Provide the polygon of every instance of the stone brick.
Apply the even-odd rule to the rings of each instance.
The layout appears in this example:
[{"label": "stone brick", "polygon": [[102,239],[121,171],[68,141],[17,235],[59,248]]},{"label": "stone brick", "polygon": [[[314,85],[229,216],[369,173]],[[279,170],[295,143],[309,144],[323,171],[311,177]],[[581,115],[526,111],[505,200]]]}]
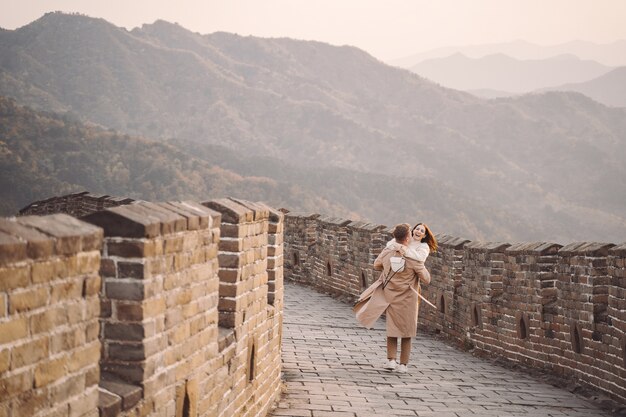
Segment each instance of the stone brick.
[{"label": "stone brick", "polygon": [[142,397],[142,391],[140,387],[109,379],[105,375],[100,383],[101,387],[119,396],[122,400],[122,410],[128,410],[139,402]]},{"label": "stone brick", "polygon": [[92,344],[85,346],[73,351],[69,356],[67,363],[67,369],[72,373],[84,368],[88,367],[90,365],[97,365],[100,358],[100,351],[101,347],[99,341],[90,343]]},{"label": "stone brick", "polygon": [[99,394],[97,387],[94,387],[87,390],[84,394],[77,398],[73,399],[69,402],[69,417],[83,417],[87,415],[91,416],[95,412],[96,417],[98,414],[97,409]]},{"label": "stone brick", "polygon": [[67,358],[65,357],[47,361],[38,365],[35,369],[34,380],[35,387],[38,388],[49,384],[61,378],[65,375],[66,371],[65,366],[66,368]]},{"label": "stone brick", "polygon": [[52,259],[47,261],[37,262],[32,265],[32,279],[33,283],[45,283],[57,279],[69,276],[68,265],[71,270],[72,262],[68,259],[62,259],[58,258],[56,259]]},{"label": "stone brick", "polygon": [[91,251],[89,252],[81,252],[76,255],[77,265],[77,272],[80,274],[87,274],[96,273],[99,271],[100,263],[100,251]]},{"label": "stone brick", "polygon": [[145,299],[145,290],[143,281],[131,281],[107,280],[104,285],[106,297],[110,299],[119,300],[134,300],[136,301]]},{"label": "stone brick", "polygon": [[103,258],[100,263],[100,268],[99,272],[102,277],[104,278],[109,277],[113,277],[113,278],[117,277],[117,269],[115,261],[111,259]]},{"label": "stone brick", "polygon": [[13,401],[12,408],[12,412],[14,416],[33,416],[45,409],[47,410],[50,404],[46,390],[30,390],[20,395]]},{"label": "stone brick", "polygon": [[146,355],[145,348],[143,343],[120,343],[108,342],[108,358],[124,361],[138,361],[146,359]]},{"label": "stone brick", "polygon": [[11,355],[11,351],[8,349],[3,349],[1,350],[0,351],[0,374],[1,374],[9,370],[10,368],[11,363],[10,359]]},{"label": "stone brick", "polygon": [[58,282],[52,285],[50,303],[56,303],[66,300],[76,300],[81,298],[83,294],[83,279],[73,279],[71,280],[62,282]]},{"label": "stone brick", "polygon": [[27,258],[27,245],[26,241],[8,234],[0,231],[0,266],[6,265],[21,261]]},{"label": "stone brick", "polygon": [[138,262],[126,262],[118,261],[117,265],[118,269],[118,278],[130,278],[143,279],[145,276],[145,264]]},{"label": "stone brick", "polygon": [[33,375],[32,370],[28,369],[26,370],[9,376],[3,375],[0,379],[0,399],[5,399],[12,398],[31,389],[33,386]]},{"label": "stone brick", "polygon": [[62,382],[55,384],[49,388],[51,403],[61,403],[66,402],[70,398],[75,397],[83,393],[87,386],[85,380],[85,375],[80,374],[67,377]]},{"label": "stone brick", "polygon": [[99,389],[98,409],[101,417],[115,417],[122,412],[122,401],[120,397],[111,393],[104,389]]},{"label": "stone brick", "polygon": [[35,363],[47,357],[49,353],[48,348],[49,339],[46,337],[42,337],[13,347],[11,351],[11,369],[15,370],[27,365]]},{"label": "stone brick", "polygon": [[0,323],[0,344],[4,344],[7,343],[24,338],[28,335],[28,322],[27,318],[23,317],[19,317],[5,322]]},{"label": "stone brick", "polygon": [[67,316],[65,308],[62,306],[54,306],[56,307],[49,308],[43,311],[31,315],[29,320],[31,333],[34,335],[44,332],[51,332],[54,328],[64,324],[67,320]]},{"label": "stone brick", "polygon": [[117,340],[140,341],[146,336],[146,332],[143,325],[139,324],[125,323],[104,323],[104,336],[106,339]]},{"label": "stone brick", "polygon": [[95,296],[99,294],[102,286],[101,276],[97,275],[93,276],[89,276],[84,278],[82,293],[83,297]]},{"label": "stone brick", "polygon": [[31,267],[27,265],[15,267],[0,268],[0,291],[8,291],[13,290],[17,288],[23,288],[29,285],[30,281]]}]

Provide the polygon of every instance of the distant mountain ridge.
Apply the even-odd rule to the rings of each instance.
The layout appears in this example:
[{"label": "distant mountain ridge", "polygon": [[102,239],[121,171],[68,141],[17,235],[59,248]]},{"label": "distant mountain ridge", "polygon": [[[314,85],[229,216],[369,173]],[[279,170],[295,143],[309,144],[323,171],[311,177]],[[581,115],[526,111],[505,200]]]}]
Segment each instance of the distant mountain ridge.
[{"label": "distant mountain ridge", "polygon": [[578,92],[606,105],[620,107],[626,107],[626,66],[613,70],[603,75],[588,81],[579,83],[572,83],[542,89],[537,92],[554,91],[571,91]]},{"label": "distant mountain ridge", "polygon": [[388,64],[405,68],[411,67],[425,60],[441,58],[460,53],[471,58],[480,58],[492,54],[501,53],[519,60],[539,60],[565,54],[576,56],[583,60],[592,60],[607,66],[615,67],[626,65],[626,40],[623,39],[604,44],[578,40],[555,45],[544,46],[521,40],[509,42],[478,45],[462,45],[439,48],[396,59],[388,60]]},{"label": "distant mountain ridge", "polygon": [[414,72],[446,87],[462,90],[470,90],[487,89],[505,91],[513,93],[526,93],[539,89],[567,83],[587,81],[605,74],[613,69],[593,61],[583,61],[572,55],[561,55],[541,60],[518,60],[503,54],[494,54],[485,56],[481,58],[469,58],[462,54],[458,53],[444,58],[425,60],[409,68]]},{"label": "distant mountain ridge", "polygon": [[[163,140],[186,156],[191,148],[196,159],[211,158],[206,149],[248,154],[252,157],[230,166],[235,174],[281,180],[283,193],[292,186],[302,190],[310,179],[305,192],[329,198],[319,205],[336,204],[337,211],[386,215],[384,208],[406,197],[404,216],[397,210],[385,217],[407,221],[419,212],[421,218],[435,219],[438,230],[474,239],[522,239],[568,240],[577,235],[575,230],[583,221],[596,237],[584,239],[618,240],[626,234],[625,202],[626,112],[605,107],[577,93],[551,93],[485,101],[459,91],[443,88],[408,71],[390,67],[355,48],[284,39],[265,39],[221,33],[201,35],[161,20],[129,32],[99,19],[52,13],[16,31],[0,32],[0,92],[37,109],[54,110],[125,133]],[[366,187],[378,181],[376,189]],[[92,192],[108,192],[87,187]],[[115,195],[128,194],[113,189]]]}]

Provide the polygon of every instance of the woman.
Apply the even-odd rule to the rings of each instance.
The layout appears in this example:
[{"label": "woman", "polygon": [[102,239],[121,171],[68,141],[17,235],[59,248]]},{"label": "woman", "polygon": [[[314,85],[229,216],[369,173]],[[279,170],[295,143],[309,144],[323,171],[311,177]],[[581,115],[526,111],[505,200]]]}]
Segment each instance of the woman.
[{"label": "woman", "polygon": [[[409,243],[408,248],[405,252],[405,256],[421,262],[425,262],[428,256],[431,251],[436,252],[438,247],[438,245],[435,237],[426,224],[422,223],[418,223],[411,229],[411,239]],[[387,244],[387,248],[396,247],[397,249],[397,244],[393,238]]]},{"label": "woman", "polygon": [[[419,224],[413,228],[413,237],[410,236],[410,224],[399,224],[393,230],[394,241],[383,250],[374,262],[374,269],[383,271],[379,279],[363,292],[354,309],[358,321],[366,327],[371,328],[377,319],[382,313],[386,313],[387,347],[387,361],[385,368],[391,370],[397,369],[402,373],[406,373],[411,347],[411,338],[416,335],[419,301],[418,290],[420,280],[427,284],[430,282],[430,276],[422,261],[416,259],[420,256],[424,257],[424,249],[421,243],[427,235],[431,236],[436,248],[436,241],[425,225]],[[396,362],[398,337],[402,339],[401,346],[400,367]],[[413,243],[413,250],[409,247]],[[426,240],[425,244],[430,248]]]}]

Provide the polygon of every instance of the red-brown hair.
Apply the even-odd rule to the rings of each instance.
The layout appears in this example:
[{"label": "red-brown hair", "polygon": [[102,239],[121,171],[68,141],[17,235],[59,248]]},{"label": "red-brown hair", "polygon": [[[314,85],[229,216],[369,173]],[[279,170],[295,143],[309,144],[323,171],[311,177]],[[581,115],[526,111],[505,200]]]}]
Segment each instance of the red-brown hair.
[{"label": "red-brown hair", "polygon": [[436,252],[438,248],[438,244],[436,239],[434,235],[427,225],[423,223],[417,223],[411,230],[411,236],[413,236],[413,233],[416,227],[420,225],[423,225],[425,229],[425,234],[421,241],[427,243],[429,247],[431,252]]}]

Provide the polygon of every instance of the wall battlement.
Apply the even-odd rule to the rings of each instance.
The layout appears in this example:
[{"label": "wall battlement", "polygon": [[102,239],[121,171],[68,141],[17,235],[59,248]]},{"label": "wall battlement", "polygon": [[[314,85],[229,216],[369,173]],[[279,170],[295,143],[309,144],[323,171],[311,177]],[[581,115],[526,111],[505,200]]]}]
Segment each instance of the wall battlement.
[{"label": "wall battlement", "polygon": [[[619,245],[589,242],[574,243],[564,246],[547,242],[517,243],[477,242],[446,235],[438,235],[439,251],[429,256],[426,265],[432,275],[432,284],[423,287],[425,295],[438,309],[422,305],[418,323],[422,329],[446,335],[468,348],[472,347],[480,352],[500,357],[571,379],[607,394],[622,404],[626,404],[626,242]],[[371,268],[373,262],[391,236],[386,226],[358,223],[343,219],[325,218],[317,214],[287,212],[285,216],[285,277],[335,295],[355,298],[379,276]]]},{"label": "wall battlement", "polygon": [[204,202],[135,203],[91,211],[81,221],[63,214],[0,219],[0,415],[25,416],[63,415],[80,416],[265,416],[280,392],[282,317],[283,308],[282,241],[283,214],[262,204],[229,198]]}]

